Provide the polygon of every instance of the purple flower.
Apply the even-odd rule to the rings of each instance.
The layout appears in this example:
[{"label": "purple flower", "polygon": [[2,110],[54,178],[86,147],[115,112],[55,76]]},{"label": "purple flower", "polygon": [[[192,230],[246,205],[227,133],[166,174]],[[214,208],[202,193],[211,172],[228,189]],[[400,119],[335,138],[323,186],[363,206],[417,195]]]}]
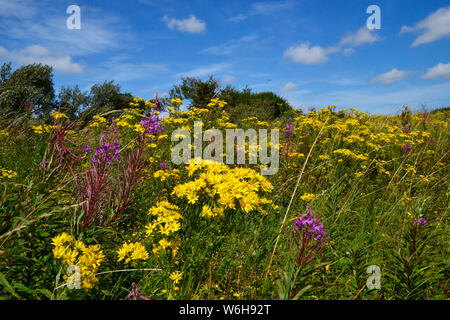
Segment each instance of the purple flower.
[{"label": "purple flower", "polygon": [[406,125],[404,125],[403,129],[404,133],[408,133],[410,130],[410,126]]},{"label": "purple flower", "polygon": [[[145,129],[145,133],[148,134],[156,136],[163,132],[165,130],[159,121],[159,118],[152,114],[151,116],[146,119],[141,120],[140,123]],[[154,142],[157,139],[153,139]]]},{"label": "purple flower", "polygon": [[106,166],[108,166],[113,160],[113,158],[117,160],[119,159],[119,150],[121,146],[120,146],[118,138],[115,139],[114,143],[108,142],[106,142],[106,138],[103,134],[100,140],[101,145],[97,147],[95,152],[93,156],[93,163],[104,162],[106,162]]},{"label": "purple flower", "polygon": [[296,260],[297,268],[309,264],[328,241],[329,237],[324,237],[324,226],[321,220],[312,210],[309,204],[307,204],[307,211],[304,215],[297,213],[299,217],[295,219],[294,224],[290,232],[286,229],[285,232],[290,248]]},{"label": "purple flower", "polygon": [[427,220],[425,218],[421,217],[414,217],[412,223],[413,226],[415,227],[419,227],[419,228],[424,226],[427,222]]},{"label": "purple flower", "polygon": [[92,149],[88,146],[90,145],[84,144],[82,150],[87,153],[91,153],[92,151]]},{"label": "purple flower", "polygon": [[168,170],[169,168],[169,167],[165,161],[163,161],[163,162],[159,164],[160,169],[163,170]]},{"label": "purple flower", "polygon": [[322,222],[320,218],[315,218],[316,214],[312,210],[308,203],[307,208],[307,213],[303,215],[296,213],[300,216],[294,222],[294,229],[305,232],[309,238],[313,238],[317,240],[321,240],[323,236],[324,232],[324,227]]},{"label": "purple flower", "polygon": [[432,138],[429,139],[430,144],[431,143],[433,143],[437,140],[436,139],[432,137]]},{"label": "purple flower", "polygon": [[294,129],[294,125],[291,120],[286,126],[285,131],[284,129],[284,133],[287,135],[285,136],[289,136],[293,135]]},{"label": "purple flower", "polygon": [[121,146],[120,145],[118,142],[118,139],[116,139],[113,146],[113,155],[116,160],[120,159],[119,158],[119,150]]},{"label": "purple flower", "polygon": [[130,292],[126,298],[124,299],[129,299],[134,298],[134,300],[137,300],[139,298],[146,300],[150,300],[149,298],[145,297],[144,293],[138,288],[136,283],[134,281],[132,284],[132,288]]},{"label": "purple flower", "polygon": [[407,144],[404,144],[403,149],[406,155],[407,154],[411,151],[411,145],[409,143],[405,143]]}]

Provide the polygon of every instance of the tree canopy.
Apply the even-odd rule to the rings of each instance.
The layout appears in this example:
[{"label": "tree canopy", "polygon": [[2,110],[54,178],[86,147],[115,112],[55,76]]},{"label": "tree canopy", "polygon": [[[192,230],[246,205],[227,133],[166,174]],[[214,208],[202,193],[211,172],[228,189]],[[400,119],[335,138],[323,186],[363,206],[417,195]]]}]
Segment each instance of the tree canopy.
[{"label": "tree canopy", "polygon": [[53,86],[53,80],[52,67],[47,65],[36,63],[20,67],[11,73],[11,63],[4,63],[1,68],[0,73],[0,114],[5,118],[9,118],[13,119],[19,116],[26,114],[41,117],[48,117],[54,105],[55,92]]},{"label": "tree canopy", "polygon": [[[132,94],[121,92],[121,86],[113,80],[92,85],[89,92],[80,90],[79,86],[71,87],[62,87],[56,96],[55,93],[53,79],[53,70],[51,66],[38,63],[21,66],[13,72],[10,62],[2,65],[0,69],[0,117],[10,122],[26,117],[37,118],[43,121],[49,120],[52,112],[58,110],[64,113],[72,120],[79,120],[82,126],[86,125],[95,114],[103,114],[128,107],[133,98]],[[225,109],[230,116],[230,120],[238,123],[240,119],[254,116],[261,120],[271,120],[279,117],[291,108],[286,100],[272,92],[266,92],[254,93],[247,87],[241,90],[228,86],[222,88],[219,82],[211,75],[205,80],[193,77],[186,77],[181,79],[181,84],[173,86],[167,97],[150,100],[158,105],[158,110],[164,110],[171,98],[179,98],[189,103],[188,109],[193,106],[204,107],[215,97],[227,102]]]},{"label": "tree canopy", "polygon": [[280,117],[285,112],[291,109],[291,108],[286,100],[272,92],[266,92],[254,93],[247,87],[241,90],[228,86],[221,88],[220,83],[210,75],[208,79],[204,81],[200,79],[191,77],[181,78],[182,84],[173,86],[169,93],[171,98],[178,98],[190,101],[189,108],[193,106],[199,107],[203,107],[207,105],[214,96],[227,102],[225,109],[230,116],[231,121],[237,122],[241,119],[255,116],[261,120],[268,120]]}]

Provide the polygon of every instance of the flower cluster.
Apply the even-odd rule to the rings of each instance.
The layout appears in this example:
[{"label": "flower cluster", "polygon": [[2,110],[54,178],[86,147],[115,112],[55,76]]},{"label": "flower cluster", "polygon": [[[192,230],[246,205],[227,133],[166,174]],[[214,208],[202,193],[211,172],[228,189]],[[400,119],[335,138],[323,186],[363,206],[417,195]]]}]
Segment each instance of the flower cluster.
[{"label": "flower cluster", "polygon": [[56,127],[52,125],[41,125],[35,126],[33,125],[32,127],[33,131],[37,134],[41,134],[45,132],[48,133]]},{"label": "flower cluster", "polygon": [[203,203],[202,212],[202,216],[215,217],[222,216],[226,209],[235,210],[239,208],[248,213],[254,210],[258,211],[262,214],[266,214],[265,205],[271,205],[275,208],[272,201],[259,195],[262,192],[271,192],[273,188],[272,184],[263,176],[253,169],[240,167],[231,168],[226,165],[208,160],[192,159],[190,164],[187,166],[188,176],[196,176],[193,180],[186,183],[175,186],[172,193],[178,197],[186,199],[189,204],[195,205],[200,197],[208,199],[207,203]]},{"label": "flower cluster", "polygon": [[211,99],[209,103],[208,102],[207,107],[211,107],[218,106],[220,108],[224,107],[228,103],[224,101],[217,98],[212,98],[214,99]]},{"label": "flower cluster", "polygon": [[301,199],[302,200],[306,202],[311,202],[315,197],[315,195],[310,193],[306,193],[304,194],[300,197]]},{"label": "flower cluster", "polygon": [[317,240],[321,240],[323,236],[324,232],[324,227],[322,222],[320,218],[315,218],[316,214],[312,210],[309,204],[307,206],[307,213],[303,215],[300,213],[296,213],[300,216],[294,221],[294,228],[304,233],[309,237]]},{"label": "flower cluster", "polygon": [[125,113],[120,116],[121,117],[114,119],[115,123],[118,127],[135,129],[136,131],[137,127],[133,123],[136,117],[140,115],[136,114]]},{"label": "flower cluster", "polygon": [[164,128],[161,124],[158,117],[153,114],[152,115],[140,121],[140,124],[143,126],[145,133],[151,135],[156,136],[163,132]]},{"label": "flower cluster", "polygon": [[15,171],[2,168],[0,168],[0,178],[7,178],[11,179],[17,176],[17,172],[15,172]]},{"label": "flower cluster", "polygon": [[[78,240],[74,241],[70,235],[64,232],[63,233],[53,238],[52,237],[53,253],[55,259],[61,259],[68,266],[76,266],[80,268],[81,284],[82,287],[87,290],[92,288],[98,281],[95,275],[100,265],[104,261],[105,257],[99,244],[87,246],[82,242]],[[64,275],[63,278],[67,279],[69,275]]]},{"label": "flower cluster", "polygon": [[368,159],[368,158],[367,154],[357,154],[352,151],[348,149],[336,149],[338,150],[334,150],[333,153],[338,154],[344,155],[350,158],[357,160],[364,160]]},{"label": "flower cluster", "polygon": [[292,136],[294,132],[294,124],[292,122],[288,122],[290,123],[286,124],[286,128],[285,128],[284,132],[286,136]]},{"label": "flower cluster", "polygon": [[148,100],[144,100],[143,98],[139,97],[135,97],[132,102],[129,103],[129,105],[135,108],[153,108],[156,106],[155,103],[152,102]]},{"label": "flower cluster", "polygon": [[58,112],[54,112],[52,115],[52,117],[56,120],[60,119],[64,119],[64,118],[68,119],[68,116],[63,113]]},{"label": "flower cluster", "polygon": [[105,162],[108,166],[114,159],[117,160],[119,159],[119,151],[120,147],[119,140],[117,137],[114,141],[114,143],[111,143],[111,141],[107,142],[106,138],[103,134],[100,140],[101,145],[97,147],[97,148],[93,156],[93,163],[98,163],[98,162],[102,163]]},{"label": "flower cluster", "polygon": [[172,98],[170,102],[171,104],[175,106],[179,106],[183,103],[182,99],[178,98]]},{"label": "flower cluster", "polygon": [[117,251],[118,256],[118,260],[119,262],[125,259],[125,263],[127,263],[131,261],[132,260],[147,260],[149,255],[144,245],[140,242],[136,242],[132,243],[131,242],[129,243],[124,243],[121,248]]},{"label": "flower cluster", "polygon": [[307,206],[307,213],[303,215],[296,213],[300,216],[295,220],[292,228],[289,233],[285,228],[285,233],[291,250],[296,260],[297,268],[308,264],[317,254],[323,247],[328,239],[324,237],[324,227],[320,218],[316,218],[317,216],[312,210],[308,203]]},{"label": "flower cluster", "polygon": [[412,223],[413,227],[418,227],[420,228],[424,226],[427,222],[428,221],[424,218],[420,216],[418,217],[413,217],[413,219],[411,223]]},{"label": "flower cluster", "polygon": [[[162,181],[164,181],[170,177],[177,178],[179,178],[179,170],[177,169],[169,170],[167,166],[167,169],[158,170],[154,172],[153,176],[156,178],[158,178]],[[161,168],[161,163],[160,166]]]},{"label": "flower cluster", "polygon": [[158,241],[158,245],[154,244],[153,253],[158,254],[170,246],[172,249],[172,254],[175,255],[178,250],[177,242],[176,238],[174,241],[168,240],[166,238],[176,233],[181,227],[181,221],[183,218],[179,212],[179,207],[164,200],[163,201],[157,202],[156,205],[149,209],[148,214],[154,219],[146,225],[146,236],[148,237],[152,236],[156,238],[164,237]]},{"label": "flower cluster", "polygon": [[94,115],[93,118],[94,122],[89,125],[89,127],[97,127],[101,125],[101,124],[105,124],[107,122],[106,118],[103,117],[99,115]]}]

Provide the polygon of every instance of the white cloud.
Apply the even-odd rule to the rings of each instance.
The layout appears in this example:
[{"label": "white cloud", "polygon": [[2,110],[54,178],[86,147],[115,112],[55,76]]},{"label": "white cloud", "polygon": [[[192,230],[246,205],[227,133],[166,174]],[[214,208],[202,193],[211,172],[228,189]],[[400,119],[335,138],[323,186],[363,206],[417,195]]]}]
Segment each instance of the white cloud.
[{"label": "white cloud", "polygon": [[356,51],[352,48],[345,48],[342,53],[343,53],[343,55],[347,56],[351,55]]},{"label": "white cloud", "polygon": [[380,40],[380,39],[375,33],[375,31],[371,30],[369,30],[366,26],[362,26],[358,31],[351,33],[349,33],[342,37],[341,42],[340,40],[340,45],[348,45],[353,47],[361,45],[367,43],[372,43]]},{"label": "white cloud", "polygon": [[273,14],[278,11],[286,10],[291,8],[296,4],[293,2],[280,2],[272,1],[270,2],[259,2],[253,3],[249,12],[245,14],[241,13],[234,16],[230,18],[226,19],[226,21],[231,22],[241,22],[245,20],[251,16],[258,15],[269,15]]},{"label": "white cloud", "polygon": [[192,14],[188,17],[190,18],[183,19],[177,20],[179,19],[172,18],[170,19],[166,16],[163,17],[162,21],[166,22],[167,25],[171,30],[176,29],[179,31],[190,33],[201,33],[206,30],[206,23],[203,21],[198,19]]},{"label": "white cloud", "polygon": [[0,34],[4,37],[28,43],[33,43],[38,42],[43,45],[54,50],[68,52],[72,55],[79,55],[99,52],[119,45],[123,45],[125,41],[129,40],[129,35],[122,32],[116,32],[114,26],[120,25],[117,18],[111,16],[103,17],[100,19],[82,13],[82,25],[80,30],[69,30],[66,26],[66,15],[62,14],[58,15],[50,14],[44,19],[38,19],[39,15],[30,19],[4,19],[0,25]]},{"label": "white cloud", "polygon": [[230,84],[235,82],[238,80],[233,76],[229,75],[225,75],[221,78],[221,82],[225,84]]},{"label": "white cloud", "polygon": [[253,3],[252,6],[252,12],[255,14],[271,14],[277,11],[285,10],[290,8],[295,4],[291,2],[260,2],[258,3]]},{"label": "white cloud", "polygon": [[24,65],[35,63],[41,63],[46,64],[52,66],[55,70],[60,71],[66,73],[73,73],[77,74],[83,72],[83,68],[80,64],[72,62],[70,56],[57,52],[53,52],[49,49],[45,47],[38,45],[32,45],[18,51],[14,50],[10,51],[5,48],[0,46],[0,58],[13,61],[19,64]]},{"label": "white cloud", "polygon": [[289,82],[287,83],[283,86],[281,87],[280,91],[285,92],[287,92],[295,90],[297,87],[297,85],[292,82]]},{"label": "white cloud", "polygon": [[212,75],[212,74],[221,72],[230,68],[230,64],[226,63],[217,63],[219,64],[214,64],[194,69],[190,71],[178,73],[174,75],[175,78],[188,77],[200,77]]},{"label": "white cloud", "polygon": [[[316,46],[310,47],[309,41],[296,46],[292,46],[284,52],[283,57],[288,58],[297,63],[312,64],[318,64],[327,62],[329,59],[329,55],[334,53],[341,52],[344,56],[348,56],[354,53],[356,51],[352,48],[367,43],[372,43],[381,40],[379,36],[375,34],[375,31],[367,29],[367,27],[363,26],[357,31],[348,33],[342,37],[339,43],[335,46],[325,48],[320,46]],[[347,48],[343,47],[347,46]]]},{"label": "white cloud", "polygon": [[238,48],[244,44],[254,40],[258,37],[254,35],[249,35],[236,40],[235,39],[231,40],[228,41],[219,45],[209,47],[202,50],[201,53],[219,55],[224,55],[231,54],[234,50]]},{"label": "white cloud", "polygon": [[95,74],[92,78],[99,81],[110,79],[120,82],[132,81],[142,79],[147,79],[158,76],[160,74],[168,71],[168,68],[164,65],[160,64],[148,63],[149,62],[144,63],[133,61],[130,62],[128,56],[114,56],[109,59],[93,70]]},{"label": "white cloud", "polygon": [[308,42],[295,46],[293,46],[286,50],[283,55],[284,58],[290,58],[293,62],[307,64],[319,64],[327,62],[329,59],[328,55],[335,52],[339,51],[339,48],[333,47],[328,48],[324,48],[319,46],[315,46],[311,47]]},{"label": "white cloud", "polygon": [[390,71],[382,74],[372,79],[372,82],[377,82],[383,84],[389,84],[394,82],[399,81],[407,77],[412,74],[412,71],[408,71],[400,70],[394,68]]},{"label": "white cloud", "polygon": [[32,6],[29,1],[25,0],[18,0],[14,1],[8,0],[0,0],[0,16],[7,18],[15,17],[18,18],[29,18],[36,14],[36,10]]},{"label": "white cloud", "polygon": [[446,37],[450,37],[450,6],[445,8],[441,8],[431,14],[423,20],[418,23],[413,27],[403,26],[400,33],[413,32],[422,32],[415,40],[410,47],[414,47],[423,44],[429,43],[440,39]]},{"label": "white cloud", "polygon": [[424,79],[432,79],[445,77],[444,78],[450,77],[450,63],[445,64],[441,63],[440,63],[435,66],[430,68],[428,68],[427,72],[421,77]]},{"label": "white cloud", "polygon": [[242,14],[237,14],[237,15],[230,18],[226,19],[226,21],[231,22],[241,22],[247,19],[248,15]]}]

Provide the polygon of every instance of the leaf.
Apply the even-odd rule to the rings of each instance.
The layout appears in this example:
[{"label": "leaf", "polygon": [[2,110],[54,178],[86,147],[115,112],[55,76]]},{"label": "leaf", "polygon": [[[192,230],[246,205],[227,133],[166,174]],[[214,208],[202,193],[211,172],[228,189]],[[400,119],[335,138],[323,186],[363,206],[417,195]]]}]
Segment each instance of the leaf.
[{"label": "leaf", "polygon": [[29,294],[35,297],[36,296],[36,292],[28,287],[21,283],[13,282],[13,286],[16,290],[21,291],[25,293]]},{"label": "leaf", "polygon": [[299,291],[293,298],[293,300],[297,300],[307,291],[311,288],[312,288],[312,285],[307,285],[307,286],[300,290]]},{"label": "leaf", "polygon": [[283,285],[282,281],[278,280],[276,281],[277,287],[277,292],[280,300],[286,300],[287,298],[286,291]]},{"label": "leaf", "polygon": [[7,280],[3,274],[3,273],[0,272],[0,283],[4,286],[6,290],[12,294],[14,296],[19,299],[21,299],[21,297],[15,292],[13,288]]},{"label": "leaf", "polygon": [[42,294],[47,297],[47,298],[52,299],[53,294],[47,289],[37,289],[36,291]]}]

